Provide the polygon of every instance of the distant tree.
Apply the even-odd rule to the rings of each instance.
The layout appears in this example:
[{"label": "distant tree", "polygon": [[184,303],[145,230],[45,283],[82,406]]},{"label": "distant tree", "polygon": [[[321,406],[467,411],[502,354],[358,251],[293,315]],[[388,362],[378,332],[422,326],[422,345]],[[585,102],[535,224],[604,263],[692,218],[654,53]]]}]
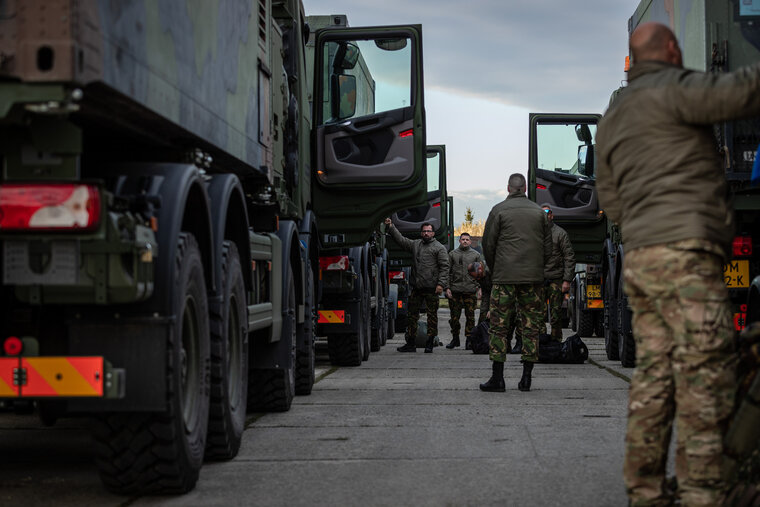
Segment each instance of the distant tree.
[{"label": "distant tree", "polygon": [[474,220],[474,216],[472,212],[471,207],[467,206],[464,215],[464,220],[466,224],[472,224],[473,220]]}]

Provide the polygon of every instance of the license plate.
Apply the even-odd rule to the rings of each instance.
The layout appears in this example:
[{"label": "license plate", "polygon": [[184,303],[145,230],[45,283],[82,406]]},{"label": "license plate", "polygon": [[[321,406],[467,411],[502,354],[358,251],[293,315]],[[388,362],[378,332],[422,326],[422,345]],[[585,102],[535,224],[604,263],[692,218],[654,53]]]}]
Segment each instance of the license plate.
[{"label": "license plate", "polygon": [[748,288],[750,284],[749,267],[749,260],[734,260],[724,265],[723,272],[724,280],[728,288]]},{"label": "license plate", "polygon": [[588,285],[587,288],[587,298],[590,299],[599,299],[602,297],[601,292],[601,285]]}]

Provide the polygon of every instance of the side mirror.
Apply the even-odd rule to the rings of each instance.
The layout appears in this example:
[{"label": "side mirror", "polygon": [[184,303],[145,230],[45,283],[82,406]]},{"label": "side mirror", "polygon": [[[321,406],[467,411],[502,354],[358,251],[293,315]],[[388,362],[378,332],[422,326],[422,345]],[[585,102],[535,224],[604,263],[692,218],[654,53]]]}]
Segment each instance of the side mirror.
[{"label": "side mirror", "polygon": [[341,120],[353,117],[356,111],[357,98],[356,77],[352,75],[338,75],[333,77],[333,89],[335,94],[333,100],[333,117],[337,120]]},{"label": "side mirror", "polygon": [[338,48],[333,61],[333,68],[336,70],[352,70],[356,65],[360,55],[360,50],[356,45],[349,43],[341,42],[343,43],[339,43]]},{"label": "side mirror", "polygon": [[575,126],[575,131],[577,139],[585,144],[590,145],[592,142],[592,135],[590,129],[588,125],[584,123]]},{"label": "side mirror", "polygon": [[589,177],[594,177],[594,172],[595,154],[594,145],[582,145],[578,147],[578,170],[579,174]]}]

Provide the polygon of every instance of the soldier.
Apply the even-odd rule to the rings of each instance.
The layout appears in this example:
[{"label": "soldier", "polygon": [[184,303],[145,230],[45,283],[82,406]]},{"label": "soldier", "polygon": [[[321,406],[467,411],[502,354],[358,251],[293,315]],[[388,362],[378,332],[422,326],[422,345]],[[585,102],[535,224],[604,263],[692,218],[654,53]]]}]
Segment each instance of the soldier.
[{"label": "soldier", "polygon": [[559,226],[553,223],[553,212],[550,205],[546,203],[541,206],[547,215],[552,235],[552,252],[549,262],[545,267],[544,276],[545,297],[548,303],[552,339],[561,342],[562,338],[561,305],[564,298],[564,294],[568,292],[575,272],[575,260],[574,251],[567,232]]},{"label": "soldier", "polygon": [[674,415],[677,420],[676,471],[678,490],[683,505],[723,505],[727,488],[722,434],[732,410],[736,382],[734,340],[728,294],[722,275],[734,231],[732,210],[727,199],[728,189],[720,158],[716,152],[712,124],[760,114],[760,64],[729,73],[705,73],[683,69],[680,49],[673,33],[664,25],[646,22],[635,29],[629,41],[634,63],[628,73],[629,84],[616,97],[598,127],[598,198],[609,218],[619,224],[626,247],[624,282],[633,314],[637,366],[630,385],[624,478],[631,505],[669,505],[673,500],[665,489],[666,462]]},{"label": "soldier", "polygon": [[460,345],[459,334],[461,326],[459,320],[463,308],[466,317],[465,332],[465,337],[469,336],[475,324],[475,309],[477,305],[477,293],[479,289],[478,282],[467,272],[467,266],[482,259],[479,252],[471,248],[471,238],[468,233],[462,232],[459,239],[459,247],[448,254],[450,267],[449,276],[449,287],[446,291],[446,295],[449,300],[450,314],[449,323],[451,327],[452,340],[445,348],[452,349]]},{"label": "soldier", "polygon": [[408,317],[408,323],[405,338],[406,344],[396,349],[400,352],[416,352],[416,339],[420,306],[425,305],[427,316],[427,339],[425,349],[425,353],[432,353],[438,329],[437,313],[439,304],[438,297],[448,287],[449,259],[445,247],[439,242],[434,239],[434,230],[430,223],[423,223],[421,227],[421,239],[415,240],[407,239],[394,227],[390,218],[386,218],[385,223],[388,227],[391,235],[400,246],[413,253],[411,280],[412,291],[409,298]]},{"label": "soldier", "polygon": [[491,295],[491,313],[490,358],[493,362],[491,378],[479,388],[484,391],[505,392],[503,370],[510,339],[507,335],[508,324],[516,310],[520,315],[523,333],[523,373],[518,385],[519,391],[530,391],[532,368],[538,360],[538,341],[539,327],[543,322],[543,293],[544,267],[551,253],[551,233],[546,215],[538,205],[528,199],[526,195],[526,180],[522,174],[517,173],[510,176],[508,182],[508,197],[492,209],[486,222],[483,238],[483,249],[486,262],[491,269],[493,284]]}]

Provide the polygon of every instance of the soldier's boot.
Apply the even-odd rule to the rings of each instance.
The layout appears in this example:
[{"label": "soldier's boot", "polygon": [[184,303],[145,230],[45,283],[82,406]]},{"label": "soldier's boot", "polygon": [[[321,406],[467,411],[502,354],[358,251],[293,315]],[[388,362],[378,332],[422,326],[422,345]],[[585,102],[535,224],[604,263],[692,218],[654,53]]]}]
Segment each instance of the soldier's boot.
[{"label": "soldier's boot", "polygon": [[433,351],[434,344],[435,340],[436,337],[430,336],[428,336],[425,347],[424,352],[427,353],[432,353]]},{"label": "soldier's boot", "polygon": [[530,391],[531,381],[531,374],[533,369],[534,363],[527,361],[523,361],[523,372],[522,377],[518,384],[518,389],[521,391]]},{"label": "soldier's boot", "polygon": [[522,339],[517,337],[514,347],[510,350],[509,354],[521,354],[522,352]]},{"label": "soldier's boot", "polygon": [[453,349],[460,346],[460,341],[458,336],[455,336],[450,343],[446,345],[447,350],[448,349]]},{"label": "soldier's boot", "polygon": [[487,392],[505,392],[505,383],[503,374],[504,368],[504,362],[492,361],[492,377],[485,383],[480,384],[480,390]]},{"label": "soldier's boot", "polygon": [[397,348],[398,353],[399,352],[416,352],[416,348],[415,339],[407,336],[405,337],[406,343],[406,344]]}]

